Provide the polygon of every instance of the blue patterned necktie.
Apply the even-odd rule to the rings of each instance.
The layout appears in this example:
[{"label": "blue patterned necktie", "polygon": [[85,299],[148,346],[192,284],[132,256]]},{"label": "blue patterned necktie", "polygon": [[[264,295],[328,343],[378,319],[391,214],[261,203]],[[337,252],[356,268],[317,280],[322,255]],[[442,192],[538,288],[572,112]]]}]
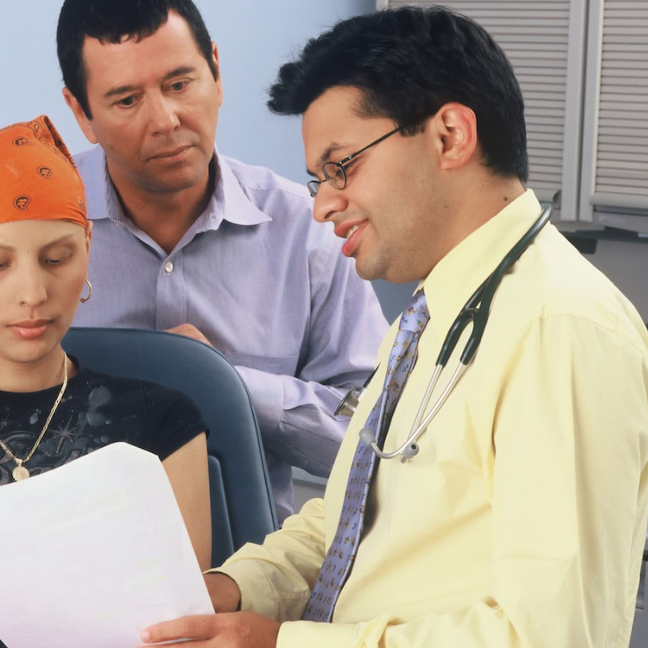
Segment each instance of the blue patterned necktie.
[{"label": "blue patterned necktie", "polygon": [[[364,441],[359,441],[353,460],[348,480],[345,496],[336,534],[324,560],[309,600],[301,619],[330,623],[338,596],[351,570],[361,536],[369,489],[376,462],[376,455]],[[418,340],[429,319],[429,315],[423,290],[419,290],[401,316],[399,327],[389,359],[385,379],[384,387],[367,420],[365,427],[371,429],[380,446],[389,425],[396,405],[415,361]]]}]

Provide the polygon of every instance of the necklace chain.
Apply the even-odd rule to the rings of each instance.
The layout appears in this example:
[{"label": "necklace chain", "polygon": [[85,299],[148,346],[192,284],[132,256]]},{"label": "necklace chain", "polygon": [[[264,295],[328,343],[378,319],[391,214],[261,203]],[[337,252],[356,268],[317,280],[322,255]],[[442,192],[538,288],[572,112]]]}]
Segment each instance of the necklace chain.
[{"label": "necklace chain", "polygon": [[27,455],[24,459],[19,459],[1,439],[0,446],[4,451],[17,465],[12,474],[15,481],[29,478],[30,474],[24,464],[30,460],[40,444],[63,397],[68,383],[67,356],[64,351],[63,366],[63,371],[64,377],[62,385],[57,397],[49,413],[41,431],[35,443]]}]

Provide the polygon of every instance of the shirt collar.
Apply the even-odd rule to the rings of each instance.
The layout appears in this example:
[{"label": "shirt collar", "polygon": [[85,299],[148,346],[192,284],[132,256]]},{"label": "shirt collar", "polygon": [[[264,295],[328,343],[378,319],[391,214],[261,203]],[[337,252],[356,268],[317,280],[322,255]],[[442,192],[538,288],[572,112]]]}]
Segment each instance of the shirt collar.
[{"label": "shirt collar", "polygon": [[431,314],[430,324],[440,336],[444,336],[456,316],[474,292],[493,271],[507,253],[529,228],[541,213],[541,207],[533,191],[529,189],[487,222],[469,235],[447,254],[434,268],[423,282],[428,307]]},{"label": "shirt collar", "polygon": [[[212,194],[204,211],[196,220],[190,230],[194,234],[205,231],[218,229],[224,220],[236,225],[253,226],[273,219],[256,207],[248,198],[225,158],[215,150],[213,160],[219,167],[219,179],[215,190]],[[133,224],[124,214],[109,176],[104,151],[98,147],[100,154],[97,160],[97,165],[93,171],[94,183],[98,190],[86,197],[88,208],[88,217],[93,220],[109,218],[133,228]]]},{"label": "shirt collar", "polygon": [[264,213],[251,202],[228,163],[226,158],[220,155],[215,150],[214,161],[219,167],[219,181],[206,209],[200,218],[208,217],[216,226],[207,229],[216,229],[220,224],[224,220],[237,225],[249,226],[271,221],[271,217]]}]

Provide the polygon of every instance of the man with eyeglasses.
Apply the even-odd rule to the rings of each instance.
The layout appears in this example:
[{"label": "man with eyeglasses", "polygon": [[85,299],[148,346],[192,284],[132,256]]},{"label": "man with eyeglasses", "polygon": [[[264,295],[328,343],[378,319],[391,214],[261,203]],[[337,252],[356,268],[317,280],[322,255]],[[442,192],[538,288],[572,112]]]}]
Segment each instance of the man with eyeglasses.
[{"label": "man with eyeglasses", "polygon": [[292,465],[322,477],[328,476],[349,419],[333,414],[347,390],[362,385],[371,371],[378,346],[387,326],[372,287],[356,277],[352,262],[339,255],[340,245],[331,231],[320,230],[311,220],[312,202],[304,189],[264,168],[253,167],[218,154],[213,146],[222,93],[217,50],[195,5],[189,0],[66,0],[60,14],[57,39],[67,101],[87,139],[100,145],[75,157],[85,185],[90,217],[95,224],[89,277],[96,295],[78,315],[74,325],[156,328],[186,335],[215,346],[236,366],[250,391],[260,425],[280,523],[293,511]]},{"label": "man with eyeglasses", "polygon": [[[442,8],[403,7],[345,21],[307,44],[299,58],[281,68],[268,105],[279,114],[303,114],[302,130],[316,221],[332,223],[361,277],[420,282],[408,308],[386,337],[379,353],[379,366],[350,423],[323,500],[313,500],[262,544],[244,547],[206,578],[217,615],[188,617],[147,628],[141,637],[147,642],[189,638],[202,648],[595,648],[628,647],[648,513],[648,332],[632,304],[549,224],[532,190],[524,188],[528,169],[522,95],[508,60],[490,36],[471,20]],[[466,369],[458,360],[471,328],[462,337],[435,388],[435,360],[458,312],[476,318],[471,295],[492,291],[491,278],[530,230],[536,234],[519,258],[515,254],[493,297],[481,344]],[[454,365],[461,378],[448,390]]]}]

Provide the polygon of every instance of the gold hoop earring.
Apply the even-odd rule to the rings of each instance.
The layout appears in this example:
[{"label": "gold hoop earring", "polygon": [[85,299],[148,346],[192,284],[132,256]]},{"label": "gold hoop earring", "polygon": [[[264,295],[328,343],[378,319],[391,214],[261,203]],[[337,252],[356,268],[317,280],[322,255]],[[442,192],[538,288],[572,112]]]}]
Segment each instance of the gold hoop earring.
[{"label": "gold hoop earring", "polygon": [[84,304],[85,303],[92,297],[93,290],[92,285],[88,279],[86,279],[85,282],[88,288],[88,295],[85,297],[80,297],[79,301]]}]

